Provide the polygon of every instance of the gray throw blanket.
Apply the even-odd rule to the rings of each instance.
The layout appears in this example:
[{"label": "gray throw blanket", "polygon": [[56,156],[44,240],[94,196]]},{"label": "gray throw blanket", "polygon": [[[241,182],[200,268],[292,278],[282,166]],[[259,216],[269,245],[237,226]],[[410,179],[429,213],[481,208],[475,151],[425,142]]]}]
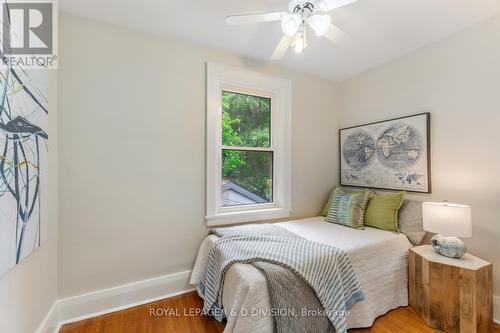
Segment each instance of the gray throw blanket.
[{"label": "gray throw blanket", "polygon": [[214,233],[221,237],[211,248],[201,279],[199,287],[205,295],[204,311],[211,313],[218,319],[225,317],[221,311],[224,277],[226,272],[233,263],[252,263],[259,261],[280,265],[300,277],[315,293],[326,315],[338,333],[343,333],[347,332],[346,311],[351,309],[353,305],[364,298],[364,296],[347,254],[340,249],[323,244],[306,240],[281,228],[270,225],[255,225],[243,227],[216,229]]},{"label": "gray throw blanket", "polygon": [[[324,314],[323,308],[314,291],[303,279],[292,271],[280,265],[262,261],[250,263],[265,275],[268,284],[271,306],[275,323],[275,332],[280,333],[289,333],[293,332],[310,333],[336,333],[329,319]],[[250,233],[254,235],[262,235],[292,237],[299,237],[297,235],[277,226],[266,224],[262,224],[257,228],[253,225],[246,225],[227,228],[215,229],[213,233],[220,237],[231,235],[240,235]]]},{"label": "gray throw blanket", "polygon": [[314,291],[308,284],[293,272],[282,266],[266,262],[257,261],[251,264],[255,267],[263,272],[267,279],[271,304],[271,308],[275,311],[276,315],[274,317],[276,333],[290,333],[294,332],[307,333],[335,333],[335,329],[327,316],[325,316],[323,308]]}]

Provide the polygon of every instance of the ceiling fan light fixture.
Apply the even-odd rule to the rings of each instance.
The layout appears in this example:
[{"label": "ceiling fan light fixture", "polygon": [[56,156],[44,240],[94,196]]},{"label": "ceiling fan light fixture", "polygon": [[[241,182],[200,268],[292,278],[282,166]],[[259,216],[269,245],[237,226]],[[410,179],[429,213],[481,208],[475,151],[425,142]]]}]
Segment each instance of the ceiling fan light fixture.
[{"label": "ceiling fan light fixture", "polygon": [[285,34],[289,36],[292,36],[296,34],[299,29],[299,28],[302,23],[302,17],[298,14],[289,14],[284,16],[281,23],[282,29]]},{"label": "ceiling fan light fixture", "polygon": [[256,14],[249,14],[226,16],[226,23],[229,25],[235,25],[251,23],[270,22],[280,22],[284,35],[272,54],[271,60],[279,60],[284,56],[290,46],[298,53],[304,52],[307,47],[306,33],[309,33],[308,29],[311,28],[319,37],[323,36],[333,43],[337,43],[338,39],[349,37],[346,33],[331,23],[332,20],[328,12],[347,6],[358,0],[288,0],[288,12],[272,12]]},{"label": "ceiling fan light fixture", "polygon": [[313,15],[308,19],[308,23],[313,30],[315,31],[316,35],[320,37],[325,35],[328,31],[331,23],[331,19],[330,15],[326,14],[322,15],[316,14],[314,15]]},{"label": "ceiling fan light fixture", "polygon": [[303,53],[307,47],[306,33],[305,30],[304,30],[297,33],[294,38],[291,45],[294,49],[295,53]]}]

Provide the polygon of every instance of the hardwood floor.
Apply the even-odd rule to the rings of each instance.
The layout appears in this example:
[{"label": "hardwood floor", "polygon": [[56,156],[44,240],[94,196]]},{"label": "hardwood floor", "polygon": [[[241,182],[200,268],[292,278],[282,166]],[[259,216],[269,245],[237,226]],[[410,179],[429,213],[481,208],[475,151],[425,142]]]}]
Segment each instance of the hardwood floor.
[{"label": "hardwood floor", "polygon": [[[196,315],[196,309],[201,309],[203,303],[196,293],[191,293],[137,307],[63,326],[59,333],[171,333],[218,333],[223,331],[224,325],[209,317]],[[372,328],[349,330],[349,333],[429,333],[440,332],[426,326],[425,322],[409,307],[404,307],[392,311],[376,320]],[[494,329],[493,333],[500,333],[500,329],[497,324]]]},{"label": "hardwood floor", "polygon": [[[147,304],[102,316],[63,326],[58,333],[155,333],[159,332],[164,333],[170,332],[174,333],[195,332],[217,333],[223,331],[224,325],[210,317],[204,316],[190,316],[189,309],[200,309],[202,306],[202,299],[195,293],[191,293],[156,302]],[[155,315],[150,314],[151,309],[156,311]]]}]

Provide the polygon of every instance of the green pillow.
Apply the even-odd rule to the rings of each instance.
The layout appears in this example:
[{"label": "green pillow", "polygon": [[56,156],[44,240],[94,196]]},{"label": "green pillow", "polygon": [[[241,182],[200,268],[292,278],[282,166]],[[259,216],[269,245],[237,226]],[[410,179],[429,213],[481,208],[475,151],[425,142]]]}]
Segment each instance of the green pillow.
[{"label": "green pillow", "polygon": [[365,216],[364,225],[380,229],[399,233],[400,232],[398,224],[398,212],[403,203],[406,192],[398,192],[398,193],[382,195],[373,195],[369,201],[366,209]]},{"label": "green pillow", "polygon": [[364,216],[367,204],[372,194],[371,192],[366,190],[362,192],[347,192],[341,188],[336,188],[333,193],[332,202],[326,220],[328,222],[342,225],[357,229],[363,229]]}]

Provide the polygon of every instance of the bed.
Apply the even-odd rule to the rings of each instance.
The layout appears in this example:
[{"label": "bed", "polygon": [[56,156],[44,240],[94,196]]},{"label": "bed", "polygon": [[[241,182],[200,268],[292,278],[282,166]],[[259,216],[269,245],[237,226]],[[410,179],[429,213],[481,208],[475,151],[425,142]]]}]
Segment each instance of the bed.
[{"label": "bed", "polygon": [[[363,230],[358,230],[330,223],[324,222],[324,216],[310,218],[277,223],[276,225],[310,240],[341,248],[348,253],[366,298],[354,306],[348,319],[348,328],[370,327],[378,316],[382,315],[395,308],[408,305],[407,272],[407,261],[408,249],[413,246],[404,234],[399,234],[368,227]],[[266,279],[262,272],[250,265],[237,263],[231,266],[226,274],[223,292],[223,307],[229,314],[224,333],[245,333],[249,332],[270,333],[274,332],[273,317],[265,315],[265,310],[270,308],[270,301]],[[217,240],[217,236],[211,234],[203,241],[192,273],[191,284],[198,285],[202,270],[212,244]],[[200,297],[204,295],[199,291]]]}]

